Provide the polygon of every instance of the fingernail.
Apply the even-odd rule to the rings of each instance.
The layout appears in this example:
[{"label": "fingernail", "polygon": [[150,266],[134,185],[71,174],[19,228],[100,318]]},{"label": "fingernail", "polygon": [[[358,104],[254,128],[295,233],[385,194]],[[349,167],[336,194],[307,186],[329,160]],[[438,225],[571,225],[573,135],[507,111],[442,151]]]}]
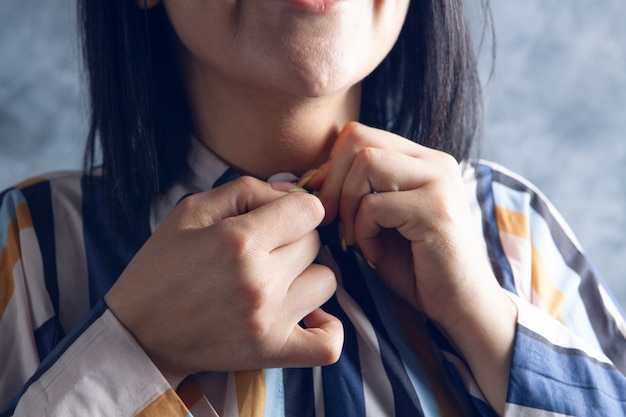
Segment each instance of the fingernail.
[{"label": "fingernail", "polygon": [[341,248],[343,252],[347,252],[347,243],[345,238],[342,238],[341,241]]},{"label": "fingernail", "polygon": [[309,176],[303,177],[297,182],[297,186],[300,187],[304,187],[309,183],[313,176],[311,175],[307,175]]},{"label": "fingernail", "polygon": [[305,189],[301,187],[294,187],[290,189],[287,191],[290,193],[307,193],[309,192]]},{"label": "fingernail", "polygon": [[298,180],[297,184],[299,187],[303,187],[307,185],[314,176],[319,172],[319,168],[315,168],[306,172],[301,176],[299,182]]},{"label": "fingernail", "polygon": [[367,263],[369,267],[373,270],[377,269],[376,268],[376,265],[370,261],[368,260],[367,259]]}]

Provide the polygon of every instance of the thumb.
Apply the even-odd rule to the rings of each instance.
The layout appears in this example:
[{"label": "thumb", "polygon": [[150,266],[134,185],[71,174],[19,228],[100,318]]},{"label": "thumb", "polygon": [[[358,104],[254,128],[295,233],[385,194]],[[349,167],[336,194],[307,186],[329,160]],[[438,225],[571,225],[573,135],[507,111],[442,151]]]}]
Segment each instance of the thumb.
[{"label": "thumb", "polygon": [[179,212],[181,223],[189,228],[210,226],[223,219],[244,214],[286,195],[287,192],[276,188],[265,182],[249,176],[243,176],[235,180],[211,190],[192,195],[181,201],[175,209]]},{"label": "thumb", "polygon": [[304,318],[304,322],[307,328],[296,326],[285,347],[286,357],[282,358],[290,367],[308,367],[328,365],[336,362],[340,357],[343,345],[344,337],[343,326],[339,319],[324,311],[320,308],[318,308]]}]

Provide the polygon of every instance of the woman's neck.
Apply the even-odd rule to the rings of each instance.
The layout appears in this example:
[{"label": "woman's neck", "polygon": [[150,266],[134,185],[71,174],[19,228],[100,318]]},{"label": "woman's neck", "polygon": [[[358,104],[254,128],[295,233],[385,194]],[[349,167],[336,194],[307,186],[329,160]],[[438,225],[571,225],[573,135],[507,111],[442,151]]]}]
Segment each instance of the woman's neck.
[{"label": "woman's neck", "polygon": [[204,78],[193,82],[194,88],[188,88],[191,104],[194,111],[196,135],[210,150],[227,163],[242,173],[265,179],[277,172],[290,172],[300,175],[326,161],[335,138],[343,126],[349,121],[358,119],[361,93],[360,84],[332,95],[318,98],[304,98],[278,92],[270,92],[230,85],[226,82],[217,82]]}]

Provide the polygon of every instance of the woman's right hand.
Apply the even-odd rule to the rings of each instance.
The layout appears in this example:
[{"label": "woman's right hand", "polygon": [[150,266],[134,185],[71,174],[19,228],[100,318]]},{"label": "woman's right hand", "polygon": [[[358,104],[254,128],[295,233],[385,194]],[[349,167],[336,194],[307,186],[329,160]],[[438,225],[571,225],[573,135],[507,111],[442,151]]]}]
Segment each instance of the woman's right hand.
[{"label": "woman's right hand", "polygon": [[[230,371],[277,367],[308,367],[332,363],[338,359],[343,341],[343,329],[339,320],[318,308],[336,291],[336,279],[328,267],[312,263],[321,247],[316,229],[324,216],[324,209],[317,197],[304,193],[286,193],[284,185],[272,185],[246,176],[221,187],[186,198],[177,206],[135,256],[105,298],[110,309],[135,338],[165,375],[178,378],[201,371]],[[304,318],[306,329],[298,324]]]}]

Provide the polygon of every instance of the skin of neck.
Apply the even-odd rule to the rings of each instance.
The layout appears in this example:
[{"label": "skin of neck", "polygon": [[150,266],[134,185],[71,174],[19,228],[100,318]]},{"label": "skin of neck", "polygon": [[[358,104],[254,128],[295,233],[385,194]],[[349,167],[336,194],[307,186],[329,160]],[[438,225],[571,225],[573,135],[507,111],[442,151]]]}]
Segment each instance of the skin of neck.
[{"label": "skin of neck", "polygon": [[241,173],[265,179],[278,172],[290,172],[299,176],[310,169],[316,168],[327,160],[332,146],[339,132],[348,121],[358,120],[360,107],[361,89],[360,83],[320,97],[305,97],[263,86],[253,86],[234,81],[193,65],[183,68],[187,87],[187,92],[193,112],[195,136],[215,154]]}]

